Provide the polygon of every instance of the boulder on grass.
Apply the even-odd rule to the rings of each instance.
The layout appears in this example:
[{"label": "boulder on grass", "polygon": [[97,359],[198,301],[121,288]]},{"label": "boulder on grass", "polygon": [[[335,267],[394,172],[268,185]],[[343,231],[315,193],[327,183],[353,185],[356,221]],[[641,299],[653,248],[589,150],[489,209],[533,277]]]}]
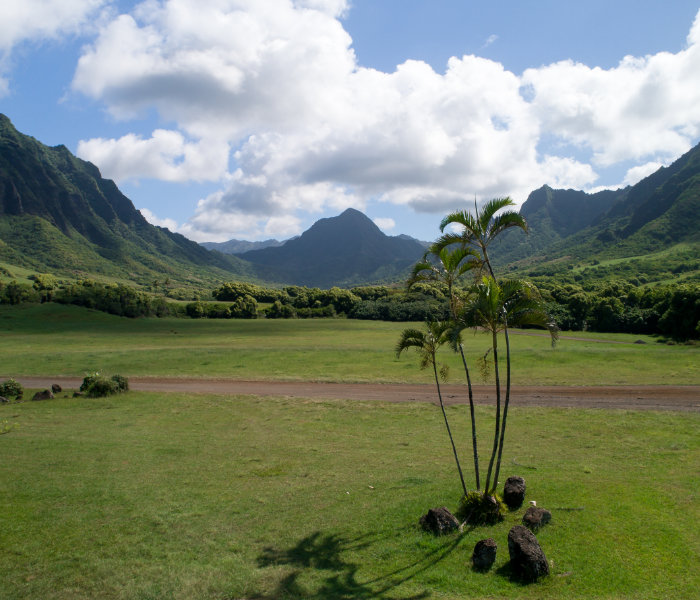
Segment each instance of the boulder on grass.
[{"label": "boulder on grass", "polygon": [[44,400],[53,399],[54,397],[53,393],[49,390],[48,389],[35,393],[31,400],[36,401]]},{"label": "boulder on grass", "polygon": [[511,476],[506,481],[504,485],[503,500],[508,507],[513,510],[519,508],[523,504],[525,496],[526,488],[525,480],[521,477],[517,476]]},{"label": "boulder on grass", "polygon": [[472,556],[472,563],[475,570],[482,571],[488,571],[495,562],[497,550],[497,543],[493,538],[481,539],[476,544]]},{"label": "boulder on grass", "polygon": [[511,571],[514,578],[527,583],[536,581],[538,578],[549,574],[549,568],[546,557],[534,534],[523,525],[515,525],[508,534],[508,546],[510,558]]},{"label": "boulder on grass", "polygon": [[551,521],[551,513],[549,510],[535,506],[530,506],[525,513],[523,517],[523,524],[533,531],[537,530]]},{"label": "boulder on grass", "polygon": [[424,530],[429,531],[438,535],[448,533],[458,529],[460,524],[457,518],[445,507],[438,507],[440,508],[429,509],[427,513],[420,518],[420,523]]},{"label": "boulder on grass", "polygon": [[0,403],[5,403],[9,402],[8,398],[4,397],[5,396],[0,396]]},{"label": "boulder on grass", "polygon": [[60,385],[55,383],[51,385],[51,390],[54,394],[59,393],[63,390],[62,389]]}]

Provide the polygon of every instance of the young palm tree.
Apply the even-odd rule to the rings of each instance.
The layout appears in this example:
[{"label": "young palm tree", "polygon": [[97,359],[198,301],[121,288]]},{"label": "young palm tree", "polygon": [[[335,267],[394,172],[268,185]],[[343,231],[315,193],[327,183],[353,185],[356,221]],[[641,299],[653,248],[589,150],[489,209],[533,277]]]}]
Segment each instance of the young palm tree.
[{"label": "young palm tree", "polygon": [[[396,353],[397,357],[410,348],[415,348],[419,354],[421,370],[431,365],[433,369],[439,401],[445,423],[465,496],[467,491],[461,467],[442,398],[436,357],[438,349],[449,340],[449,333],[451,325],[447,322],[432,321],[426,323],[426,332],[410,328],[404,330],[396,346]],[[447,374],[447,367],[441,367],[440,374],[444,380]]]},{"label": "young palm tree", "polygon": [[[445,284],[448,289],[451,317],[455,321],[459,310],[459,302],[454,287],[458,279],[466,273],[478,266],[479,255],[475,250],[461,246],[453,249],[447,247],[439,248],[433,244],[424,255],[422,260],[414,266],[407,284],[409,289],[417,282],[437,282]],[[460,332],[452,330],[451,339],[451,344],[455,350],[459,350],[464,368],[467,383],[472,434],[472,444],[476,489],[480,491],[480,478],[474,405],[471,379],[462,344]]]},{"label": "young palm tree", "polygon": [[543,301],[536,287],[526,282],[518,280],[505,281],[502,286],[503,310],[503,328],[506,346],[507,368],[507,376],[506,391],[496,467],[494,475],[494,489],[497,485],[500,470],[502,454],[504,443],[510,396],[511,378],[511,359],[508,327],[514,327],[535,326],[545,328],[549,331],[552,347],[556,345],[559,332],[558,328],[547,312]]},{"label": "young palm tree", "polygon": [[[511,364],[508,328],[512,326],[537,325],[549,328],[554,343],[557,335],[556,328],[549,320],[538,292],[534,286],[518,280],[507,281],[500,285],[491,276],[484,276],[480,283],[474,286],[473,293],[458,316],[457,322],[463,327],[482,327],[491,333],[495,383],[496,389],[496,414],[493,446],[483,494],[488,495],[493,493],[497,486],[506,427],[511,385]],[[506,347],[506,390],[502,416],[501,413],[501,388],[500,381],[498,336],[503,331]],[[492,485],[491,478],[495,462],[496,467]]]},{"label": "young palm tree", "polygon": [[434,245],[439,249],[455,245],[463,247],[473,247],[477,249],[480,255],[481,269],[486,271],[491,277],[495,278],[488,254],[488,247],[499,234],[507,229],[514,227],[519,227],[527,233],[527,224],[524,218],[517,212],[510,210],[495,214],[505,208],[516,204],[508,197],[489,200],[484,204],[480,211],[475,201],[474,215],[464,210],[451,213],[442,220],[440,227],[442,233],[449,224],[456,224],[462,227],[462,232],[443,234]]}]

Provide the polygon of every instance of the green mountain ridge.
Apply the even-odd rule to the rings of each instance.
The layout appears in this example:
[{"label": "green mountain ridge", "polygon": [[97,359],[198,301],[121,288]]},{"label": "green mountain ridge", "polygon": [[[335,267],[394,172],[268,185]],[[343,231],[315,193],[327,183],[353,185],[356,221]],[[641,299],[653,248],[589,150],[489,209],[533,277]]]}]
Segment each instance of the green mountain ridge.
[{"label": "green mountain ridge", "polygon": [[[618,259],[635,259],[639,268],[644,256],[664,253],[670,269],[700,270],[693,262],[700,254],[700,147],[697,146],[666,168],[662,168],[633,186],[590,194],[572,190],[557,190],[545,186],[531,193],[519,212],[528,220],[529,236],[510,230],[493,246],[498,266],[529,274],[544,273],[553,274],[557,269],[572,268],[582,262],[596,263]],[[677,247],[679,252],[668,252]]]},{"label": "green mountain ridge", "polygon": [[[254,248],[235,255],[212,251],[170,230],[149,224],[113,181],[102,178],[97,166],[73,156],[65,146],[49,147],[17,131],[7,117],[0,114],[0,263],[60,277],[113,279],[148,286],[153,282],[169,280],[171,289],[205,290],[233,280],[279,285],[286,284],[324,287],[403,282],[411,266],[423,255],[425,244],[406,235],[386,236],[365,214],[350,208],[339,216],[319,220],[303,234],[272,247],[237,245],[239,251]],[[648,281],[663,281],[675,277],[700,280],[700,146],[631,187],[589,194],[574,190],[556,190],[546,186],[532,192],[520,210],[529,223],[530,235],[510,230],[494,242],[491,254],[500,269],[522,277],[553,276],[562,280],[643,276]]]},{"label": "green mountain ridge", "polygon": [[229,278],[233,275],[250,276],[248,265],[235,258],[208,251],[180,234],[149,224],[128,198],[121,193],[113,181],[102,178],[97,167],[72,155],[65,146],[47,147],[31,137],[19,133],[5,115],[0,116],[0,260],[20,266],[57,274],[87,276],[96,274],[145,284],[154,280],[167,278],[176,283],[196,286]]},{"label": "green mountain ridge", "polygon": [[201,289],[232,280],[331,287],[401,280],[424,250],[420,243],[405,236],[387,237],[359,210],[319,221],[300,237],[277,243],[280,247],[259,249],[260,244],[242,243],[208,244],[214,250],[246,252],[244,260],[240,255],[211,250],[176,233],[150,224],[111,180],[104,179],[95,165],[73,156],[65,146],[49,147],[17,131],[6,116],[0,114],[0,262],[37,271],[78,278],[95,276],[129,281],[143,285],[169,280],[169,285]]}]

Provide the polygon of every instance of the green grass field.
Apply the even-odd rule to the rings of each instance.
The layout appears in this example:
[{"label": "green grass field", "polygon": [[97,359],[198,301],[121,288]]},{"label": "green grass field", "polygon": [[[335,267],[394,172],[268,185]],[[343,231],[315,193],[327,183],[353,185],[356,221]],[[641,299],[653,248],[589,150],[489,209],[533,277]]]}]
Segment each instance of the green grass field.
[{"label": "green grass field", "polygon": [[[431,373],[418,370],[416,358],[410,353],[397,360],[393,350],[401,330],[411,324],[334,319],[312,320],[238,320],[128,319],[70,306],[49,304],[18,307],[0,306],[0,327],[3,342],[0,346],[1,376],[60,375],[80,376],[95,370],[132,376],[176,376],[364,382],[431,382]],[[541,384],[602,385],[627,384],[700,384],[700,346],[659,344],[654,337],[574,332],[575,339],[562,339],[554,350],[545,335],[513,335],[513,380],[516,385]],[[471,365],[489,348],[490,340],[486,334],[465,334],[465,344]],[[440,356],[451,368],[452,380],[461,382],[461,367],[456,356],[446,349]],[[632,343],[641,339],[645,344]]]},{"label": "green grass field", "polygon": [[[163,599],[532,598],[694,598],[700,585],[698,467],[700,463],[699,414],[520,408],[512,412],[502,477],[517,473],[527,479],[527,497],[552,510],[553,522],[537,534],[551,566],[551,576],[528,587],[509,580],[507,530],[521,519],[524,509],[509,514],[505,523],[438,538],[420,531],[417,519],[430,507],[444,505],[455,510],[460,488],[439,410],[433,405],[329,402],[230,396],[131,393],[107,399],[59,398],[55,401],[0,405],[0,419],[15,427],[0,438],[0,553],[3,599]],[[468,564],[475,542],[493,536],[499,547],[495,568],[485,574],[472,572]],[[448,411],[467,466],[467,410],[453,406]],[[479,422],[488,423],[487,407],[478,407]]]},{"label": "green grass field", "polygon": [[[417,519],[433,506],[456,508],[461,489],[439,409],[432,405],[130,392],[105,399],[72,398],[69,390],[52,401],[0,404],[0,599],[206,600],[477,598],[657,599],[694,597],[700,585],[698,527],[700,516],[700,413],[512,408],[501,476],[522,475],[528,483],[527,499],[553,511],[553,522],[537,534],[551,566],[551,577],[526,587],[509,579],[507,531],[521,520],[524,509],[509,514],[504,523],[437,538],[421,531]],[[96,369],[127,375],[166,375],[352,381],[430,381],[429,373],[418,371],[415,356],[393,357],[393,347],[404,324],[336,320],[298,321],[129,320],[73,307],[47,306],[0,307],[1,357],[3,375],[79,375]],[[578,333],[552,351],[546,337],[514,334],[514,384],[698,383],[698,347],[632,343],[639,337]],[[495,568],[485,574],[472,572],[468,563],[476,540],[494,536],[499,547]],[[447,409],[468,478],[471,482],[467,406]],[[491,407],[477,406],[482,463],[492,425]],[[472,358],[488,346],[484,335],[467,336]]]}]

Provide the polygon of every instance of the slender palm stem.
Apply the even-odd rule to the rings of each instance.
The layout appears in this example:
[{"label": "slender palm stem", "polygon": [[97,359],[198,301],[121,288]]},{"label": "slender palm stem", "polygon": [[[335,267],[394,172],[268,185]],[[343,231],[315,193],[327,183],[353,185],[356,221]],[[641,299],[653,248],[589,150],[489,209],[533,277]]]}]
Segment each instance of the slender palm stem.
[{"label": "slender palm stem", "polygon": [[438,374],[435,360],[433,360],[433,368],[439,400],[448,434],[452,445],[453,452],[457,466],[465,497],[467,495],[467,491],[461,467],[447,417],[441,393]]},{"label": "slender palm stem", "polygon": [[[488,469],[484,491],[485,495],[491,493],[490,487],[491,475],[498,447],[500,432],[500,419],[501,413],[500,402],[501,398],[500,391],[500,383],[498,361],[497,333],[494,329],[492,333],[492,342],[496,391],[496,414],[495,425],[494,442]],[[495,490],[496,485],[493,486]]]},{"label": "slender palm stem", "polygon": [[476,486],[478,492],[480,489],[480,477],[478,456],[477,441],[474,406],[472,385],[468,367],[464,353],[462,344],[459,344],[460,353],[463,363],[467,381],[470,412],[472,433],[473,453],[475,474]]},{"label": "slender palm stem", "polygon": [[500,470],[502,454],[504,443],[508,410],[510,397],[511,379],[511,370],[510,351],[509,336],[507,326],[504,329],[506,349],[507,373],[506,391],[504,405],[501,429],[499,447],[494,478],[494,490],[497,486],[498,478]]},{"label": "slender palm stem", "polygon": [[490,276],[494,279],[492,280],[497,281],[493,270],[487,253],[487,249],[485,245],[481,246],[483,256],[484,264],[487,266]]}]

